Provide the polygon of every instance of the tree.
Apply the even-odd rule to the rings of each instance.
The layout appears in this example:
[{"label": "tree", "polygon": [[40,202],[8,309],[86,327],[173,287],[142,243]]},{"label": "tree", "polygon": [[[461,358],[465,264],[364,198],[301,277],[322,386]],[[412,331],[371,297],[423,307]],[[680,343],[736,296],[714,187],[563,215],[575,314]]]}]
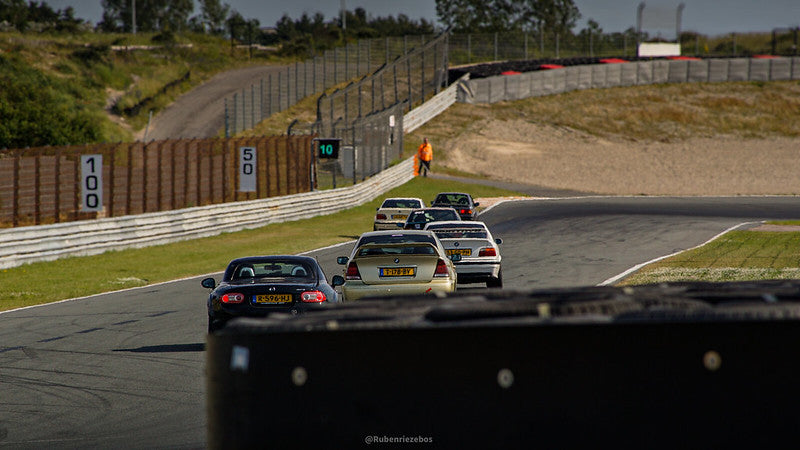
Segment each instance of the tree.
[{"label": "tree", "polygon": [[[171,30],[178,31],[186,27],[188,23],[188,18],[193,9],[194,0],[135,0],[136,16],[136,30],[147,32]],[[98,26],[102,31],[117,31],[132,32],[131,21],[133,13],[130,0],[102,0],[101,4],[104,10],[102,19]]]},{"label": "tree", "polygon": [[219,0],[200,0],[201,10],[201,22],[205,25],[208,32],[215,35],[224,35],[226,31],[225,28],[225,20],[229,13],[231,7],[227,4],[221,4]]},{"label": "tree", "polygon": [[516,3],[512,0],[436,0],[437,15],[440,21],[453,31],[465,33],[476,32],[498,32],[513,28],[513,18],[516,13]]}]

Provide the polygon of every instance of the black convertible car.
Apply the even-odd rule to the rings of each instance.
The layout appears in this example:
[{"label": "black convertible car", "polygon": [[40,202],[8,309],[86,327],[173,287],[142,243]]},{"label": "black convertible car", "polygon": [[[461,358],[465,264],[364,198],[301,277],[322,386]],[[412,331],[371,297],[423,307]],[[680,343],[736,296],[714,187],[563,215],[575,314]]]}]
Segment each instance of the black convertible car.
[{"label": "black convertible car", "polygon": [[324,273],[316,260],[310,257],[288,255],[286,256],[263,256],[239,258],[230,262],[219,285],[213,278],[202,279],[202,286],[212,290],[207,301],[209,333],[222,328],[227,321],[233,318],[242,316],[257,317],[265,316],[273,312],[297,313],[320,305],[338,302],[337,294],[332,286],[328,283]]}]

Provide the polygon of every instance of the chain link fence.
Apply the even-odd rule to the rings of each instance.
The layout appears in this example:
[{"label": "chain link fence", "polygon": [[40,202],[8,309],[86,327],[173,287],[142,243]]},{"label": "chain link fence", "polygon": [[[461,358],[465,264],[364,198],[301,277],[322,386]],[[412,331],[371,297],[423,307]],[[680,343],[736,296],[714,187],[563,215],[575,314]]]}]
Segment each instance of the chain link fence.
[{"label": "chain link fence", "polygon": [[276,74],[257,80],[233,96],[225,99],[225,131],[227,137],[251,128],[266,118],[290,108],[306,97],[321,94],[326,90],[373,72],[426,43],[433,37],[429,35],[393,37],[360,40],[342,47],[327,51],[322,55],[289,66]]}]

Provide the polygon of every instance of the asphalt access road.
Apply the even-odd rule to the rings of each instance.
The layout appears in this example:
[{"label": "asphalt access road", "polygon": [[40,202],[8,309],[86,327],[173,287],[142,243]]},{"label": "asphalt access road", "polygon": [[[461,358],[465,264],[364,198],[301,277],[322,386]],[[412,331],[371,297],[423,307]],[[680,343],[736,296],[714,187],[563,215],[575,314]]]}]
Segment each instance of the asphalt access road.
[{"label": "asphalt access road", "polygon": [[225,127],[225,98],[232,98],[235,93],[241,94],[242,89],[246,89],[249,97],[251,84],[260,87],[260,80],[286,69],[280,66],[261,65],[252,67],[227,71],[219,74],[188,92],[180,96],[176,101],[153,118],[147,131],[146,141],[187,138],[202,138],[215,137]]},{"label": "asphalt access road", "polygon": [[[206,440],[204,357],[206,321],[205,301],[207,293],[197,278],[0,314],[0,448],[204,448]],[[597,198],[530,200],[502,203],[480,217],[503,242],[501,248],[506,289],[527,289],[566,286],[595,285],[647,260],[701,244],[724,230],[743,222],[798,217],[800,197],[669,198],[665,197]],[[329,277],[341,272],[334,257],[349,254],[351,243],[315,252]],[[484,289],[470,284],[468,289]]]}]

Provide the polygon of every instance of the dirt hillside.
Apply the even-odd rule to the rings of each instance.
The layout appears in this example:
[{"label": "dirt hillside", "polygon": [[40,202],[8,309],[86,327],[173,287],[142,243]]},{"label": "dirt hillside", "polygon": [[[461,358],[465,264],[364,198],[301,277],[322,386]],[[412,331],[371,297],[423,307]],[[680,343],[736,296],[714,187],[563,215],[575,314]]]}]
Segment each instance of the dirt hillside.
[{"label": "dirt hillside", "polygon": [[487,175],[496,179],[538,185],[556,189],[565,189],[602,194],[639,195],[800,195],[800,138],[743,139],[738,137],[692,138],[678,142],[647,142],[610,138],[600,138],[570,129],[532,123],[522,120],[505,121],[487,118],[467,132],[437,144],[448,151],[447,158],[438,163],[467,172]]}]

